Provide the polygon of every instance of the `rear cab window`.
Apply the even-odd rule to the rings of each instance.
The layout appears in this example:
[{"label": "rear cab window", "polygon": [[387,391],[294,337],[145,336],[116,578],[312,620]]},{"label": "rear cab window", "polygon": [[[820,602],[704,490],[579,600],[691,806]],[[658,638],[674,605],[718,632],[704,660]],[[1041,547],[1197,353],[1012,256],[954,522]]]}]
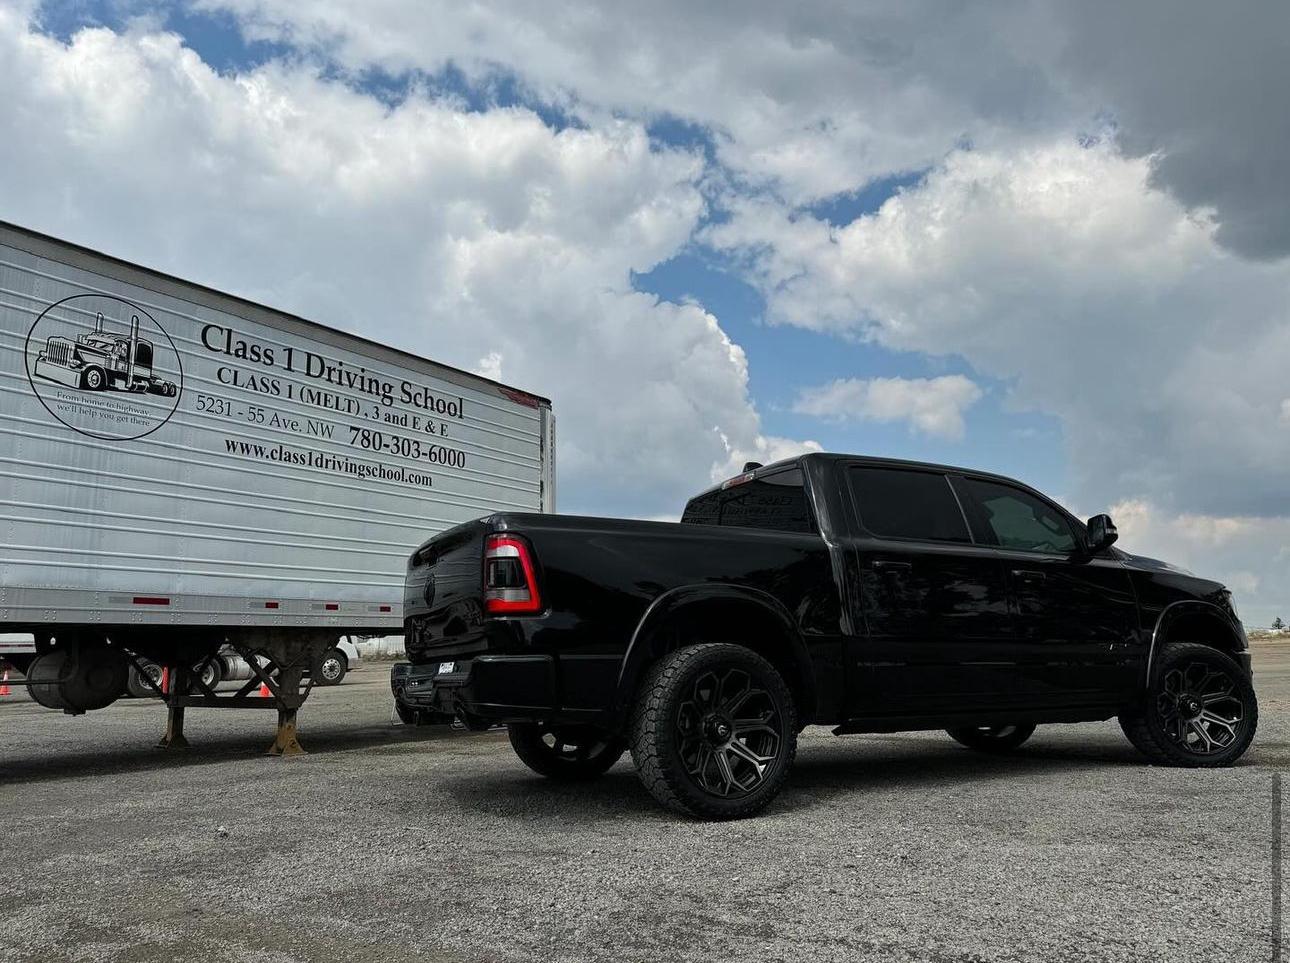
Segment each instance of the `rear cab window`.
[{"label": "rear cab window", "polygon": [[972,539],[962,509],[945,473],[910,469],[852,465],[847,472],[856,508],[862,527],[870,534],[877,537],[958,543],[971,543]]},{"label": "rear cab window", "polygon": [[754,478],[750,481],[737,483],[728,488],[714,490],[695,497],[686,506],[681,522],[691,524],[736,527],[801,534],[818,534],[818,528],[812,511],[801,468],[790,468]]}]

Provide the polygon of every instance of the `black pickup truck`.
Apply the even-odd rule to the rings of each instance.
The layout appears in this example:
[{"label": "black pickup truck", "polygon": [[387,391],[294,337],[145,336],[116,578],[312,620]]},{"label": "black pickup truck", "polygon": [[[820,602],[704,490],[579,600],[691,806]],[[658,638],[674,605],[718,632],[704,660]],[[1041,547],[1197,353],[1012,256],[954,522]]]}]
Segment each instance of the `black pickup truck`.
[{"label": "black pickup truck", "polygon": [[807,724],[831,724],[837,734],[943,729],[967,747],[995,753],[1016,748],[1042,723],[1119,719],[1128,738],[1153,763],[1186,766],[1229,765],[1249,747],[1258,720],[1246,636],[1226,588],[1172,566],[1115,549],[1116,530],[1106,514],[1081,522],[1045,496],[1016,481],[979,471],[848,455],[811,454],[745,472],[691,499],[679,524],[504,512],[447,530],[419,547],[409,560],[405,591],[406,647],[413,664],[402,695],[411,704],[454,715],[473,729],[506,723],[514,750],[530,768],[552,778],[581,779],[604,773],[629,747],[644,785],[663,805],[704,818],[731,818],[755,813],[777,794],[794,760],[798,732]]}]

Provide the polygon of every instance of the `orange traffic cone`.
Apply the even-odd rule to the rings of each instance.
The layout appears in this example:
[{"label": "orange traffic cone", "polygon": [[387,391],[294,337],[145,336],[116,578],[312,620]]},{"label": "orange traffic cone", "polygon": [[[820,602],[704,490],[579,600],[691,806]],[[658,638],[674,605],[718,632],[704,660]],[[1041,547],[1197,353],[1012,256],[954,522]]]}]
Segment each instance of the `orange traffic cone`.
[{"label": "orange traffic cone", "polygon": [[0,697],[5,697],[11,695],[11,688],[8,683],[9,679],[9,670],[6,668],[3,672],[2,678],[0,678]]},{"label": "orange traffic cone", "polygon": [[271,693],[267,683],[262,682],[258,695],[262,698],[271,698]]}]

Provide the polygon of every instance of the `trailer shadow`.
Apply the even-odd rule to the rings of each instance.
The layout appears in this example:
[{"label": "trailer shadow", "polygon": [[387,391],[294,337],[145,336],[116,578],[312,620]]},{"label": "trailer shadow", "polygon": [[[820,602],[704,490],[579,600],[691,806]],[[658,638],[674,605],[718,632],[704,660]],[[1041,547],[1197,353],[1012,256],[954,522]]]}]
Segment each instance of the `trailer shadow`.
[{"label": "trailer shadow", "polygon": [[[185,749],[160,749],[131,732],[130,742],[109,750],[77,751],[72,745],[44,743],[27,753],[11,749],[0,754],[0,785],[53,781],[90,776],[114,775],[196,767],[260,759],[272,740],[272,726],[254,734],[204,733],[194,726],[189,729],[190,747]],[[308,757],[415,744],[431,745],[462,739],[463,735],[438,726],[387,725],[356,727],[333,726],[303,727],[299,737]],[[280,765],[290,766],[298,760],[282,758]]]}]

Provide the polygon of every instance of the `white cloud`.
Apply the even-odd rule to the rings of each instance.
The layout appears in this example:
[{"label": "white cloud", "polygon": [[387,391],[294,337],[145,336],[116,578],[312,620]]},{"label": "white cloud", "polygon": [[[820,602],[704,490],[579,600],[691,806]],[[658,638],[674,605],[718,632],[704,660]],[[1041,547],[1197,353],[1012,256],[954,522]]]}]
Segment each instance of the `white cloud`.
[{"label": "white cloud", "polygon": [[749,462],[768,464],[811,452],[818,452],[824,450],[818,442],[811,440],[798,441],[780,437],[758,435],[743,444],[734,442],[722,432],[717,431],[725,451],[725,459],[712,464],[709,476],[713,482],[724,480],[742,472],[745,464]]},{"label": "white cloud", "polygon": [[1228,516],[1290,515],[1290,455],[1280,418],[1286,371],[1290,369],[1290,266],[1243,262],[1215,244],[1213,223],[1191,216],[1174,198],[1150,186],[1150,160],[1126,158],[1108,142],[1086,147],[1069,139],[1021,152],[956,151],[921,184],[887,201],[878,212],[840,228],[756,198],[736,201],[733,218],[707,231],[711,243],[738,256],[768,299],[769,320],[880,342],[889,348],[963,357],[978,371],[1009,384],[1009,404],[1051,412],[1062,419],[1078,498],[1103,503],[1125,497],[1149,497],[1171,511]]},{"label": "white cloud", "polygon": [[1244,621],[1251,627],[1268,626],[1275,617],[1290,618],[1290,557],[1283,548],[1290,543],[1290,518],[1226,517],[1171,513],[1145,499],[1131,499],[1112,505],[1109,510],[1120,532],[1118,548],[1175,563],[1203,577],[1217,579],[1233,590]]},{"label": "white cloud", "polygon": [[478,81],[513,71],[527,89],[596,123],[608,115],[677,116],[711,129],[719,160],[747,177],[769,183],[797,202],[856,188],[871,179],[932,163],[965,134],[979,144],[1032,135],[1067,115],[1064,87],[1040,67],[1052,60],[1051,19],[1011,6],[1007,12],[979,4],[947,9],[942,3],[889,0],[874,3],[662,2],[647,4],[593,0],[563,4],[557,17],[543,4],[512,0],[467,5],[441,0],[401,4],[360,0],[201,0],[199,6],[233,12],[249,34],[316,51],[357,72],[376,64],[395,74],[408,70],[438,71],[451,64]]},{"label": "white cloud", "polygon": [[472,370],[477,374],[495,381],[503,381],[503,357],[501,353],[496,351],[491,351],[484,357],[480,359]]},{"label": "white cloud", "polygon": [[523,108],[470,112],[417,93],[393,109],[299,65],[271,64],[238,76],[219,75],[176,38],[141,26],[123,36],[106,29],[82,30],[69,47],[29,29],[20,13],[0,6],[0,126],[32,135],[0,139],[0,216],[461,366],[504,375],[511,383],[552,396],[558,417],[564,507],[607,491],[616,504],[669,507],[699,486],[727,452],[713,425],[740,449],[761,445],[760,421],[748,397],[746,361],[712,315],[696,305],[671,305],[631,290],[630,271],[646,271],[686,243],[704,210],[700,155],[653,148],[638,123],[608,121],[592,129],[554,130]]},{"label": "white cloud", "polygon": [[1220,4],[1166,0],[1065,2],[1052,0],[947,5],[926,0],[838,0],[628,3],[623,0],[569,0],[554,17],[545,4],[508,0],[466,5],[445,0],[402,3],[355,0],[198,0],[202,7],[233,11],[250,35],[297,44],[359,72],[375,64],[396,74],[409,69],[438,71],[450,63],[478,81],[513,72],[525,88],[584,117],[676,115],[711,129],[719,158],[745,178],[771,185],[794,204],[854,189],[874,178],[933,165],[962,140],[988,151],[1035,143],[1082,129],[1099,114],[1116,118],[1118,143],[1135,156],[1151,158],[1152,178],[1196,210],[1217,210],[1220,241],[1250,255],[1275,257],[1290,253],[1290,195],[1281,188],[1290,135],[1275,98],[1266,95],[1290,85],[1290,62],[1280,45],[1290,28],[1290,8],[1280,0],[1252,0],[1237,17]]},{"label": "white cloud", "polygon": [[913,429],[929,435],[961,440],[964,433],[964,411],[982,397],[982,391],[972,380],[962,375],[951,375],[929,379],[881,378],[865,379],[840,379],[821,386],[803,389],[792,407],[795,412],[835,419],[886,422],[907,421]]}]

